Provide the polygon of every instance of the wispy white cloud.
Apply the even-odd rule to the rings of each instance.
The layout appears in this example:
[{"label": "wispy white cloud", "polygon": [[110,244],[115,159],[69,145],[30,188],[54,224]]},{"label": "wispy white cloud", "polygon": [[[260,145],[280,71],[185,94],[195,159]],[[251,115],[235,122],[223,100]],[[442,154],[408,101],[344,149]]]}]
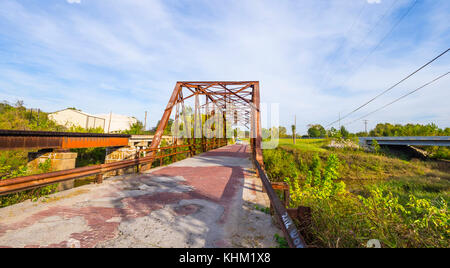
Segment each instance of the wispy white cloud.
[{"label": "wispy white cloud", "polygon": [[68,3],[72,4],[76,3],[74,4],[80,4],[81,2],[81,0],[66,0]]},{"label": "wispy white cloud", "polygon": [[[420,8],[401,24],[391,38],[373,54],[361,68],[355,68],[392,25],[411,0],[399,0],[395,8],[373,33],[366,37],[367,32],[394,1],[380,1],[358,17],[358,13],[366,1],[318,1],[277,2],[273,1],[209,1],[205,0],[189,1],[130,0],[124,1],[84,1],[82,11],[66,6],[53,6],[27,5],[18,1],[5,0],[0,3],[0,76],[0,98],[10,99],[14,95],[33,106],[53,110],[75,106],[92,113],[117,112],[136,116],[142,120],[145,110],[149,111],[150,125],[155,125],[161,116],[175,82],[181,80],[261,80],[263,101],[280,103],[281,124],[288,126],[296,113],[299,131],[305,131],[308,123],[327,123],[336,120],[340,111],[344,114],[388,87],[443,50],[450,40],[450,24],[447,18],[450,5],[447,1],[425,1]],[[404,122],[425,120],[423,115],[443,126],[450,125],[448,101],[450,83],[447,79],[369,118],[370,122],[387,121]],[[448,56],[422,72],[396,90],[373,103],[362,114],[393,99],[447,69],[450,62]],[[350,129],[359,131],[364,126],[356,124]],[[327,74],[334,76],[328,83]],[[348,31],[355,21],[357,26]]]}]

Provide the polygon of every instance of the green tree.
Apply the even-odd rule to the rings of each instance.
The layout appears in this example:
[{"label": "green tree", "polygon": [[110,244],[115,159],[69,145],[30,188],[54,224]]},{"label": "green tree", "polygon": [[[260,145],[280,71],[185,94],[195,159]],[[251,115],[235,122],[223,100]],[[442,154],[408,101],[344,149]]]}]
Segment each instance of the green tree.
[{"label": "green tree", "polygon": [[331,128],[331,129],[327,131],[327,136],[333,138],[339,138],[341,137],[340,130],[339,132],[336,128],[332,127]]},{"label": "green tree", "polygon": [[346,139],[350,136],[350,134],[348,130],[343,126],[341,126],[340,131],[341,136]]},{"label": "green tree", "polygon": [[376,137],[383,136],[446,136],[450,135],[450,129],[448,128],[444,129],[440,129],[436,124],[432,123],[426,125],[416,124],[409,124],[403,125],[399,124],[393,125],[389,123],[385,123],[383,124],[377,124],[375,128],[370,131],[370,136],[378,136]]},{"label": "green tree", "polygon": [[233,136],[236,140],[238,137],[239,128],[235,128],[234,130],[233,128]]},{"label": "green tree", "polygon": [[287,135],[287,131],[286,127],[280,126],[278,129],[279,133],[279,137],[282,138],[286,137]]},{"label": "green tree", "polygon": [[[163,135],[170,135],[172,126],[174,121],[174,120],[170,118],[168,121],[166,128],[164,130]],[[159,126],[160,122],[160,120],[158,120],[157,125],[153,128],[152,128],[151,132],[154,134]]]},{"label": "green tree", "polygon": [[19,130],[24,130],[61,131],[65,131],[66,128],[49,119],[48,114],[39,110],[33,109],[27,109],[24,105],[23,101],[18,101],[13,105],[5,101],[2,103],[0,103],[0,129]]},{"label": "green tree", "polygon": [[138,120],[137,122],[132,124],[130,127],[130,129],[125,131],[126,134],[130,134],[135,135],[143,134],[144,132],[144,126],[142,122]]},{"label": "green tree", "polygon": [[325,137],[326,135],[326,131],[323,126],[319,125],[321,124],[318,124],[314,125],[308,125],[309,129],[308,130],[308,135],[311,137],[317,138],[321,137]]}]

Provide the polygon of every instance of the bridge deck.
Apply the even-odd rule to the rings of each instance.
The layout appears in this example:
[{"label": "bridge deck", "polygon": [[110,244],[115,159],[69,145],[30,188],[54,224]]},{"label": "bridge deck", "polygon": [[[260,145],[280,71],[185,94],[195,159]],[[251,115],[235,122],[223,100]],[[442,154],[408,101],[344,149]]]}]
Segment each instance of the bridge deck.
[{"label": "bridge deck", "polygon": [[249,157],[249,148],[245,145],[230,145],[163,167],[152,170],[145,174],[130,174],[109,179],[100,185],[87,185],[52,195],[45,201],[32,202],[30,201],[0,209],[0,247],[184,247],[270,247],[277,246],[273,238],[275,233],[281,234],[280,230],[273,225],[270,215],[262,212],[255,207],[268,207],[268,197],[262,191],[261,181],[254,175]]}]

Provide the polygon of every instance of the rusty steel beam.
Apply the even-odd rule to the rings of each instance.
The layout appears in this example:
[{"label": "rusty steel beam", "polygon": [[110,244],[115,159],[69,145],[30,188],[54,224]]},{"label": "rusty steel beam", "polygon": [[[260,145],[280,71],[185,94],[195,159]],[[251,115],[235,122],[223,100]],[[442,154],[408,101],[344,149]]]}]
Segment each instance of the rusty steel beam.
[{"label": "rusty steel beam", "polygon": [[154,149],[158,147],[160,143],[164,130],[166,127],[172,111],[173,106],[177,103],[177,98],[179,95],[180,90],[181,92],[182,83],[178,82],[175,87],[171,97],[165,110],[159,125],[157,129],[151,144],[150,148]]},{"label": "rusty steel beam", "polygon": [[252,112],[254,112],[255,116],[254,121],[255,121],[253,126],[255,133],[255,149],[256,159],[260,165],[264,168],[264,165],[262,151],[261,145],[262,141],[262,136],[260,108],[260,99],[259,82],[253,85],[253,87],[254,92],[253,93],[253,107]]},{"label": "rusty steel beam", "polygon": [[128,146],[128,140],[131,135],[112,134],[90,133],[55,132],[37,131],[0,130],[0,150],[31,149],[65,149],[84,148],[109,147]]},{"label": "rusty steel beam", "polygon": [[[228,106],[226,105],[231,103],[238,105],[237,109],[244,112],[244,116],[239,113],[240,120],[245,119],[249,113],[245,112],[249,110],[254,111],[255,124],[251,125],[252,132],[256,135],[255,145],[260,149],[261,143],[261,132],[259,120],[260,120],[259,109],[259,81],[178,81],[176,85],[168,104],[164,112],[154,139],[150,148],[157,148],[160,143],[159,135],[161,135],[166,126],[174,105],[180,103],[183,107],[184,101],[194,96],[205,95],[207,100],[213,103],[218,111],[223,113],[222,109]],[[189,95],[183,98],[183,89],[189,90]],[[257,158],[261,161],[261,151],[257,149]],[[195,104],[199,107],[204,107],[208,105],[206,101],[205,104]],[[259,162],[262,166],[262,161]]]},{"label": "rusty steel beam", "polygon": [[249,84],[260,83],[257,81],[181,81],[178,83],[193,85],[193,86],[198,85],[209,85],[213,84],[216,85],[220,83],[220,84],[231,85],[238,85]]}]

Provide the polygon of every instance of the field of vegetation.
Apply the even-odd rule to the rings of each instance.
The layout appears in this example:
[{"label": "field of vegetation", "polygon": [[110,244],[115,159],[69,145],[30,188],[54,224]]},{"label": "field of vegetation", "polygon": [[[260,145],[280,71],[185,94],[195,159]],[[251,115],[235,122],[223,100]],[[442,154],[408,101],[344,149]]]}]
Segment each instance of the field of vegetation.
[{"label": "field of vegetation", "polygon": [[307,206],[312,208],[312,223],[302,231],[309,245],[316,247],[366,247],[369,239],[378,239],[384,247],[449,247],[450,236],[449,215],[447,205],[450,200],[450,162],[443,160],[421,160],[412,158],[408,155],[394,154],[382,148],[372,152],[349,147],[340,149],[328,146],[330,139],[297,139],[295,146],[291,139],[282,139],[278,148],[273,150],[264,150],[264,159],[268,176],[274,181],[285,181],[291,186],[291,207]]}]

